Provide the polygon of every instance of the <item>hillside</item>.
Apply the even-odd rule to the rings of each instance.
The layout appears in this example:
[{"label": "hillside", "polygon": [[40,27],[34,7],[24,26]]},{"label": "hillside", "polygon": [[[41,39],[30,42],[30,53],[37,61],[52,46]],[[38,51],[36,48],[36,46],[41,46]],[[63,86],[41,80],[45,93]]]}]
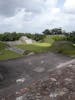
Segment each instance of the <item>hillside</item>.
[{"label": "hillside", "polygon": [[0,42],[0,60],[4,60],[14,58],[22,56],[21,55],[12,51],[8,50],[8,45],[6,43],[2,42]]},{"label": "hillside", "polygon": [[6,48],[7,46],[7,44],[3,42],[0,41],[0,51]]},{"label": "hillside", "polygon": [[51,47],[50,50],[53,52],[63,54],[68,56],[72,56],[70,57],[75,56],[75,47],[73,43],[68,41],[55,41]]}]

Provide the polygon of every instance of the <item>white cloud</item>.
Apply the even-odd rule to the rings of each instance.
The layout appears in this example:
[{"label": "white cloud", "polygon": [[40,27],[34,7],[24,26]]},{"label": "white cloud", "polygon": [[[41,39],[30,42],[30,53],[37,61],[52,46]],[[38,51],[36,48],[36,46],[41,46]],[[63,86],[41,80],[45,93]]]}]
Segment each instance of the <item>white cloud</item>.
[{"label": "white cloud", "polygon": [[70,13],[74,14],[75,12],[75,0],[66,0],[64,4],[64,11]]},{"label": "white cloud", "polygon": [[[53,19],[53,15],[50,14],[57,12],[57,8],[54,8],[57,2],[57,0],[51,0],[53,1],[47,0],[38,0],[34,1],[36,0],[31,0],[31,2],[27,2],[26,0],[26,4],[29,5],[24,7],[26,8],[18,8],[17,7],[15,16],[7,17],[3,17],[5,18],[1,19],[1,23],[0,26],[4,26],[1,30],[3,29],[7,31],[18,31],[33,32],[38,32],[42,30],[42,28],[45,28],[46,27],[48,22],[51,21],[52,17]],[[33,11],[37,11],[38,9],[38,12],[41,12],[39,13]],[[51,10],[54,9],[53,11]]]},{"label": "white cloud", "polygon": [[60,9],[58,8],[53,8],[52,10],[52,14],[53,13],[55,14],[60,13]]},{"label": "white cloud", "polygon": [[[74,23],[75,17],[74,13],[75,7],[75,1],[73,0],[65,0],[65,2],[62,8],[58,8],[57,5],[58,0],[30,0],[32,1],[28,0],[23,0],[23,2],[20,1],[22,0],[13,0],[13,1],[11,0],[12,2],[13,3],[9,5],[12,5],[12,9],[13,7],[14,2],[15,4],[14,8],[15,7],[16,7],[15,10],[15,14],[9,14],[8,13],[9,17],[7,16],[3,13],[5,16],[2,16],[2,14],[0,14],[0,31],[4,32],[5,31],[9,31],[26,32],[42,32],[44,29],[49,28],[58,27],[62,27],[67,30],[70,31],[70,30],[74,30],[75,22]],[[10,11],[7,9],[6,9],[7,11],[4,12]],[[9,12],[10,13],[12,10]],[[8,1],[10,0],[8,0],[6,0]]]}]

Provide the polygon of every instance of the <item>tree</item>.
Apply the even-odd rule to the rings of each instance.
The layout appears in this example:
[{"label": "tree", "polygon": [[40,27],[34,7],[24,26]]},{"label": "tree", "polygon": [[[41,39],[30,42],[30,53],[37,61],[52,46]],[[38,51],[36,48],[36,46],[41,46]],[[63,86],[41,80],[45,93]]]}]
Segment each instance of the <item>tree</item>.
[{"label": "tree", "polygon": [[51,30],[51,32],[53,35],[62,34],[63,34],[63,32],[61,28],[55,28]]},{"label": "tree", "polygon": [[64,34],[64,31],[60,28],[54,28],[50,30],[48,29],[44,30],[43,33],[45,35],[57,35]]},{"label": "tree", "polygon": [[51,35],[51,33],[49,29],[47,29],[42,32],[44,35]]},{"label": "tree", "polygon": [[75,43],[75,31],[74,31],[70,32],[70,33],[65,36],[67,36],[67,40],[71,41]]}]

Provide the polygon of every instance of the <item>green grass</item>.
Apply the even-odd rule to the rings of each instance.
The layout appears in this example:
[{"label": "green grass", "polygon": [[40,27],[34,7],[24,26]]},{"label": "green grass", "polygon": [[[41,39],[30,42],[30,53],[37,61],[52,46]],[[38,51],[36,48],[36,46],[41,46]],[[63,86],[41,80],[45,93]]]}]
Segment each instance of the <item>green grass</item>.
[{"label": "green grass", "polygon": [[7,46],[7,44],[3,42],[0,41],[0,50],[5,49]]},{"label": "green grass", "polygon": [[75,45],[74,47],[73,43],[66,41],[64,42],[62,41],[58,41],[54,43],[51,47],[51,51],[59,53],[70,56],[74,56],[75,54]]},{"label": "green grass", "polygon": [[75,45],[74,47],[73,43],[66,41],[56,41],[52,44],[46,43],[38,43],[30,44],[20,45],[16,45],[17,48],[22,48],[20,49],[28,50],[35,53],[42,53],[50,51],[53,52],[59,53],[70,56],[74,56],[75,54]]},{"label": "green grass", "polygon": [[[75,44],[72,43],[67,41],[62,41],[66,39],[64,35],[48,35],[50,36],[46,36],[46,37],[43,41],[43,43],[38,42],[33,44],[28,44],[16,45],[17,48],[21,48],[22,49],[27,50],[27,52],[25,52],[25,54],[29,52],[40,53],[42,53],[50,51],[59,53],[70,56],[75,56]],[[6,49],[7,47],[7,45],[5,43],[1,42],[0,43],[0,60],[11,59],[11,58],[15,58],[23,56],[23,55],[18,54],[14,52],[10,51]]]},{"label": "green grass", "polygon": [[28,44],[20,45],[16,45],[17,48],[22,48],[20,49],[28,50],[35,53],[40,53],[49,51],[51,44],[47,43],[35,43],[33,44]]},{"label": "green grass", "polygon": [[48,35],[44,38],[43,42],[49,43],[53,44],[52,43],[59,40],[65,40],[67,38],[63,35]]},{"label": "green grass", "polygon": [[21,57],[22,55],[16,53],[8,50],[2,50],[1,54],[2,53],[1,55],[0,53],[0,60],[4,60],[14,58]]},{"label": "green grass", "polygon": [[0,42],[0,60],[4,60],[8,59],[15,58],[22,56],[22,55],[16,53],[9,50],[7,50],[7,46],[8,46],[6,43],[2,42]]},{"label": "green grass", "polygon": [[66,41],[66,37],[63,35],[47,35],[44,40],[43,42],[46,42],[51,44],[50,51],[55,52],[61,53],[62,54],[70,56],[74,56],[75,54],[75,44],[74,44],[70,42]]}]

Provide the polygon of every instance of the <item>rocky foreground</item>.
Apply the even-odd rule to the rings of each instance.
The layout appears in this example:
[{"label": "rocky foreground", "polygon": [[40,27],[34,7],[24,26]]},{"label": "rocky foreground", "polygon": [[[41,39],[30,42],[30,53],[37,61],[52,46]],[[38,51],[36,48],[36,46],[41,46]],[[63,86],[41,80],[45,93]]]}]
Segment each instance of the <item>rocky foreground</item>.
[{"label": "rocky foreground", "polygon": [[56,69],[50,72],[48,79],[43,81],[44,80],[40,80],[36,82],[35,82],[29,87],[28,88],[27,92],[22,96],[16,99],[17,100],[75,100],[75,64],[71,64],[69,65],[68,65],[58,69]]},{"label": "rocky foreground", "polygon": [[70,58],[62,55],[50,53],[46,53],[44,54],[39,54],[37,55],[24,57],[0,62],[0,69],[1,74],[0,77],[0,100],[75,100],[75,81],[75,59]]}]

